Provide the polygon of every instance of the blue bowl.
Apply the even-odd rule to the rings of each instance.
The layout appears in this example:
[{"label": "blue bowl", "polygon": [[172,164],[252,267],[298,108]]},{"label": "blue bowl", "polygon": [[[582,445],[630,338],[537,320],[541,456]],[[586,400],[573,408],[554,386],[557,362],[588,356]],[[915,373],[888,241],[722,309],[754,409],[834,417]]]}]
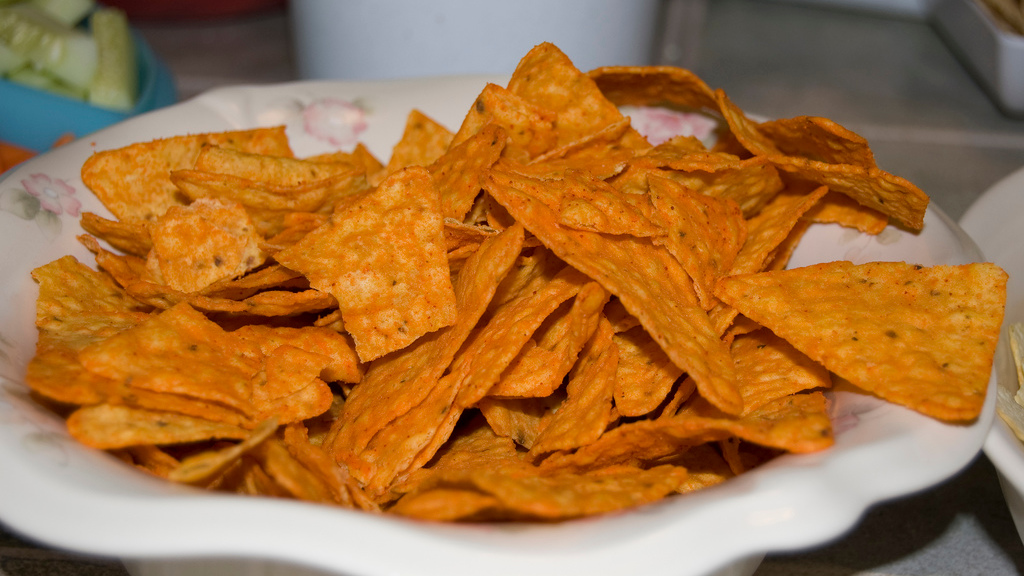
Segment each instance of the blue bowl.
[{"label": "blue bowl", "polygon": [[177,94],[172,75],[166,65],[159,60],[141,36],[135,32],[134,36],[139,70],[139,96],[134,108],[129,111],[115,111],[91,105],[86,102],[51,93],[0,79],[0,140],[15,144],[37,152],[45,152],[61,137],[69,133],[78,138],[135,115],[177,102]]}]

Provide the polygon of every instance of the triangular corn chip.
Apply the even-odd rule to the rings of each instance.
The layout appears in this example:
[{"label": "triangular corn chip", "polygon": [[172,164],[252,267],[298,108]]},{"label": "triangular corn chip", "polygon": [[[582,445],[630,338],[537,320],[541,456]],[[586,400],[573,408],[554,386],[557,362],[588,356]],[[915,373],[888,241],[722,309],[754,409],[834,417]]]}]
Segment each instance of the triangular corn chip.
[{"label": "triangular corn chip", "polygon": [[980,263],[956,266],[923,267],[905,263],[878,262],[858,265],[847,262],[832,262],[802,268],[728,277],[720,280],[715,294],[745,315],[768,328],[831,371],[859,387],[891,401],[943,420],[961,421],[976,418],[983,405],[1005,303],[1006,273],[995,265]]}]

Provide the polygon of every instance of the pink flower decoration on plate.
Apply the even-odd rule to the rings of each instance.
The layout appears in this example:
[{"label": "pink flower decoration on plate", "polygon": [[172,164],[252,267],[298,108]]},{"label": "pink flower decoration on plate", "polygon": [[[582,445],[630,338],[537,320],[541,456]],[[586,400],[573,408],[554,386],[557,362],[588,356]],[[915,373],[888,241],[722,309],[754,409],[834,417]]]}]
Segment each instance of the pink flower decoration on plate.
[{"label": "pink flower decoration on plate", "polygon": [[712,119],[699,113],[677,111],[664,108],[650,107],[640,107],[630,114],[633,127],[648,139],[652,145],[658,145],[676,136],[692,136],[703,141],[710,137],[718,124]]},{"label": "pink flower decoration on plate", "polygon": [[36,173],[21,181],[26,192],[38,199],[41,208],[56,215],[66,213],[72,216],[77,216],[81,207],[81,203],[75,196],[75,189],[62,180]]},{"label": "pink flower decoration on plate", "polygon": [[304,128],[307,133],[316,138],[338,147],[355,144],[359,139],[359,135],[367,129],[366,111],[353,103],[338,99],[322,99],[312,103],[303,110],[303,116]]}]

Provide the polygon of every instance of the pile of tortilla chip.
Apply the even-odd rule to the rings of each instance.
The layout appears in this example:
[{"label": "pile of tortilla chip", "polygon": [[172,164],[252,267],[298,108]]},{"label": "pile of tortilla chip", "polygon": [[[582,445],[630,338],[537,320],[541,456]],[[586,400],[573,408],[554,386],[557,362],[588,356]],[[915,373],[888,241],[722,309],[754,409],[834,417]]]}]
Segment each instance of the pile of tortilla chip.
[{"label": "pile of tortilla chip", "polygon": [[[865,140],[827,119],[810,117],[757,122],[690,72],[670,67],[607,67],[583,73],[555,46],[542,43],[525,56],[506,86],[485,85],[454,133],[415,109],[390,159],[377,159],[366,148],[297,159],[281,127],[186,135],[95,153],[82,168],[83,179],[114,216],[83,214],[81,241],[96,257],[89,265],[67,255],[32,272],[39,285],[37,354],[28,366],[27,384],[66,419],[71,436],[163,478],[219,491],[291,498],[433,520],[560,520],[615,511],[715,485],[780,455],[824,450],[834,443],[826,392],[839,378],[866,392],[947,422],[972,421],[982,409],[1004,307],[1006,274],[991,264],[925,267],[904,262],[831,263],[786,270],[787,259],[811,222],[833,222],[875,235],[889,224],[920,230],[929,198],[909,182],[879,169]],[[625,106],[657,106],[699,112],[721,119],[722,130],[711,148],[686,135],[652,146],[619,110]]]}]

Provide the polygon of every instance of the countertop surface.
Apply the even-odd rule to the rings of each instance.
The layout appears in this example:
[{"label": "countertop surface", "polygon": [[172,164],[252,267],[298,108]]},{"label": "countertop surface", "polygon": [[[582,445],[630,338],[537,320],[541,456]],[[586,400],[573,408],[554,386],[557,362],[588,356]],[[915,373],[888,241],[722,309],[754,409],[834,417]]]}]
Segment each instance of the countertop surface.
[{"label": "countertop surface", "polygon": [[[715,0],[706,3],[683,1],[687,22],[671,27],[678,36],[662,62],[692,67],[710,86],[723,89],[744,109],[767,117],[826,116],[863,135],[872,145],[879,167],[909,179],[929,194],[934,204],[957,220],[974,200],[997,181],[1024,166],[1024,120],[1003,116],[926,18],[827,7],[810,2]],[[920,576],[936,574],[1002,576],[1024,574],[1024,550],[1004,501],[993,466],[983,454],[957,476],[931,489],[874,507],[851,532],[821,548],[768,555],[756,576]],[[141,32],[174,73],[181,99],[224,85],[277,83],[296,79],[287,13],[282,8],[227,20],[196,22],[136,22]],[[117,560],[77,556],[36,546],[0,528],[0,576],[69,575],[124,576],[127,572]]]}]

